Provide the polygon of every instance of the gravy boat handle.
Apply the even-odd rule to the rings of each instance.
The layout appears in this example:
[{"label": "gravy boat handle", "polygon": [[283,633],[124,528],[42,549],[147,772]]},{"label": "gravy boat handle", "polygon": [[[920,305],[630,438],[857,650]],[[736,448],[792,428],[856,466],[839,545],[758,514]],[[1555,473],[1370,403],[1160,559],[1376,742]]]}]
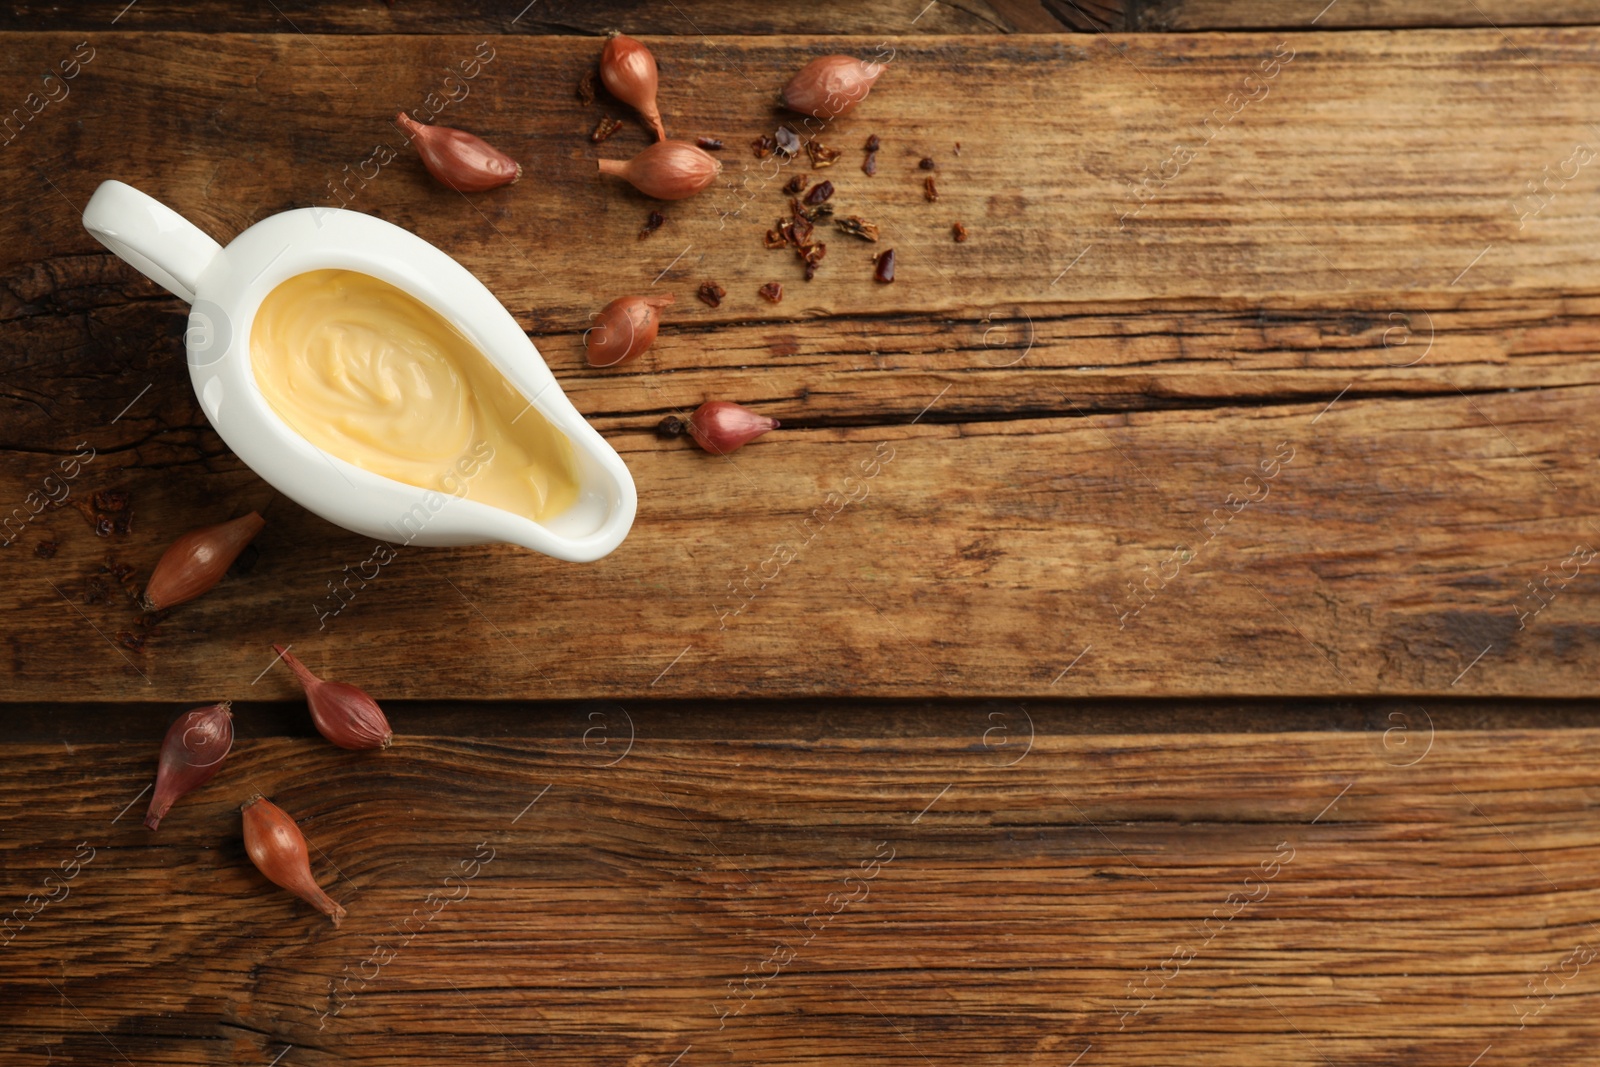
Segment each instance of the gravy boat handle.
[{"label": "gravy boat handle", "polygon": [[222,250],[221,245],[176,212],[150,196],[120,181],[110,180],[100,183],[82,215],[85,228],[101,243],[146,276],[187,303],[195,302],[197,282],[205,269]]}]

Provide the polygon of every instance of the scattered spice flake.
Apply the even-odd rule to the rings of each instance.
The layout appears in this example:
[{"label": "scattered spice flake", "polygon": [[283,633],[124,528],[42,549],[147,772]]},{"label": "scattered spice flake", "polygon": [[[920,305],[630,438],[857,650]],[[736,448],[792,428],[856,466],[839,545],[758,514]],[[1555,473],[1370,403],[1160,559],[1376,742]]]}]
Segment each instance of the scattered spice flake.
[{"label": "scattered spice flake", "polygon": [[924,187],[925,197],[928,202],[937,202],[939,199],[939,194],[934,176],[929,175],[925,180]]},{"label": "scattered spice flake", "polygon": [[864,174],[870,177],[876,176],[877,170],[877,152],[868,152],[864,160],[861,168]]},{"label": "scattered spice flake", "polygon": [[954,153],[958,158],[961,154],[961,142],[955,142],[954,149]]},{"label": "scattered spice flake", "polygon": [[796,132],[787,126],[781,126],[773,133],[777,150],[786,156],[791,157],[797,155],[800,149],[800,141]]},{"label": "scattered spice flake", "polygon": [[786,247],[789,243],[788,229],[790,225],[786,220],[780,219],[775,222],[775,228],[768,231],[765,237],[765,246],[769,249],[780,249]]},{"label": "scattered spice flake", "polygon": [[772,153],[777,146],[777,142],[770,136],[763,135],[750,142],[756,159],[764,159]]},{"label": "scattered spice flake", "polygon": [[935,161],[930,157],[924,157],[919,162],[920,169],[925,170],[934,170],[936,167]]},{"label": "scattered spice flake", "polygon": [[813,222],[820,217],[830,217],[833,213],[833,204],[824,203],[808,207],[804,205],[799,198],[791,198],[790,205],[792,215],[798,219],[803,218],[809,222]]},{"label": "scattered spice flake", "polygon": [[886,249],[875,257],[876,268],[873,276],[877,282],[886,284],[894,282],[895,274],[895,249]]},{"label": "scattered spice flake", "polygon": [[762,285],[758,291],[760,296],[764,298],[773,304],[777,304],[781,302],[783,295],[783,287],[780,283],[773,282]]},{"label": "scattered spice flake", "polygon": [[709,280],[701,284],[697,292],[698,298],[712,308],[718,308],[727,291],[722,287]]},{"label": "scattered spice flake", "polygon": [[791,200],[791,207],[794,213],[794,217],[786,226],[786,233],[789,241],[797,247],[803,247],[811,242],[813,231],[812,219],[800,208],[797,201]]},{"label": "scattered spice flake", "polygon": [[[827,247],[824,242],[816,242],[797,247],[797,253],[808,266],[815,267],[824,258]],[[807,281],[812,274],[807,273]]]},{"label": "scattered spice flake", "polygon": [[806,143],[806,149],[813,169],[820,169],[833,166],[842,153],[840,150],[830,149],[814,139]]},{"label": "scattered spice flake", "polygon": [[132,512],[128,494],[121,490],[103,490],[93,493],[87,502],[79,500],[75,502],[97,536],[108,536],[114,534],[128,534],[131,528]]},{"label": "scattered spice flake", "polygon": [[865,150],[869,152],[877,152],[881,147],[881,140],[876,134],[872,134],[865,143]]},{"label": "scattered spice flake", "polygon": [[955,221],[952,226],[952,233],[955,242],[960,243],[965,242],[968,236],[966,228],[960,221]]},{"label": "scattered spice flake", "polygon": [[58,549],[58,542],[51,540],[44,540],[35,545],[35,556],[44,559],[50,559],[55,557]]},{"label": "scattered spice flake", "polygon": [[663,418],[656,428],[656,433],[660,436],[667,438],[674,438],[680,436],[686,429],[684,421],[675,416],[670,415]]},{"label": "scattered spice flake", "polygon": [[578,98],[583,105],[591,105],[595,99],[595,86],[598,70],[592,66],[583,75],[577,84],[576,93]]},{"label": "scattered spice flake", "polygon": [[108,587],[103,578],[95,577],[89,580],[83,599],[84,604],[97,604],[103,602],[108,591]]},{"label": "scattered spice flake", "polygon": [[850,216],[845,218],[835,220],[835,226],[845,233],[856,236],[875,243],[879,236],[879,227],[856,216]]},{"label": "scattered spice flake", "polygon": [[831,198],[835,188],[831,181],[824,180],[811,189],[804,197],[804,203],[809,206],[819,205]]},{"label": "scattered spice flake", "polygon": [[129,631],[119,631],[117,635],[119,642],[127,648],[134,651],[142,651],[147,639],[147,635],[136,635]]},{"label": "scattered spice flake", "polygon": [[799,194],[805,190],[809,183],[809,177],[803,173],[796,173],[784,187],[784,192],[791,195]]},{"label": "scattered spice flake", "polygon": [[712,151],[717,151],[723,149],[723,140],[705,136],[701,136],[696,139],[697,146],[705,150]]},{"label": "scattered spice flake", "polygon": [[666,217],[658,211],[651,211],[644,225],[639,232],[638,239],[643,240],[658,230],[666,222]]},{"label": "scattered spice flake", "polygon": [[602,116],[591,134],[591,143],[598,143],[604,142],[622,126],[622,121],[608,116]]}]

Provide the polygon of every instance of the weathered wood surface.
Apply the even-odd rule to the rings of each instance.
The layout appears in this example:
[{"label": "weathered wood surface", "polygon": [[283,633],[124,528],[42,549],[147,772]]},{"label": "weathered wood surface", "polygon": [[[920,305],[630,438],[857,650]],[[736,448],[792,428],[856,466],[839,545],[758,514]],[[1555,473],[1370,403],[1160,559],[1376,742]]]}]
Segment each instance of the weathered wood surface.
[{"label": "weathered wood surface", "polygon": [[[412,735],[374,759],[303,739],[259,736],[245,713],[237,752],[214,782],[179,805],[153,837],[138,826],[151,743],[6,744],[0,872],[10,911],[30,893],[57,895],[0,948],[0,1049],[7,1064],[573,1063],[602,1065],[874,1061],[1072,1064],[1399,1063],[1421,1067],[1581,1061],[1595,1038],[1594,774],[1600,731],[1432,729],[1423,708],[1391,711],[1362,732],[1083,735],[1065,708],[973,707],[929,719],[880,716],[867,705],[777,719],[702,708],[676,717],[597,703],[491,740]],[[320,879],[350,912],[339,931],[254,873],[239,842],[238,802],[261,789],[303,821]],[[89,852],[63,890],[45,878]]]},{"label": "weathered wood surface", "polygon": [[260,5],[242,5],[220,0],[139,0],[123,12],[119,3],[108,8],[16,1],[0,5],[0,30],[79,30],[105,33],[149,31],[368,34],[404,33],[599,34],[616,27],[632,34],[701,36],[710,35],[1048,33],[1126,28],[1125,0],[964,0],[959,4],[918,0],[815,0],[802,4],[755,4],[739,0],[674,0],[665,4],[632,0],[524,0],[473,12],[445,0],[357,0],[338,3],[286,0]]},{"label": "weathered wood surface", "polygon": [[1600,6],[1586,0],[1555,2],[1532,0],[1286,0],[1146,0],[1132,5],[1132,11],[1117,28],[1178,31],[1264,29],[1308,30],[1440,27],[1478,28],[1553,25],[1592,25],[1600,22]]},{"label": "weathered wood surface", "polygon": [[0,30],[72,30],[96,33],[170,31],[213,33],[449,34],[600,34],[611,28],[652,35],[909,34],[1043,33],[1124,31],[1291,30],[1588,25],[1600,24],[1600,6],[1588,1],[1551,3],[1532,0],[1128,0],[817,0],[802,4],[755,4],[734,0],[684,0],[663,4],[623,0],[546,0],[508,4],[496,12],[468,11],[442,0],[329,4],[303,0],[263,5],[234,4],[219,0],[138,0],[137,4],[71,5],[15,1],[0,6]]},{"label": "weathered wood surface", "polygon": [[[870,55],[878,41],[660,40],[669,127],[726,136],[729,172],[748,162],[756,183],[668,208],[668,227],[645,242],[634,237],[649,202],[592,176],[591,108],[570,95],[595,46],[573,38],[503,39],[469,97],[443,113],[543,165],[519,185],[467,202],[430,185],[409,156],[385,168],[355,201],[458,254],[533,332],[568,391],[623,452],[640,486],[640,520],[622,549],[596,566],[571,566],[509,548],[406,549],[334,617],[330,584],[361,568],[374,546],[310,517],[244,470],[202,421],[181,360],[182,307],[96,248],[75,212],[104,176],[140,185],[224,238],[274,211],[325,201],[328,180],[391,134],[383,115],[436,89],[433,69],[477,38],[123,35],[103,44],[76,83],[0,154],[11,210],[0,216],[6,484],[15,507],[82,441],[97,452],[62,509],[45,511],[1,557],[8,691],[14,700],[284,698],[294,691],[268,644],[292,640],[311,663],[392,698],[805,695],[1589,694],[1600,608],[1584,546],[1596,536],[1594,315],[1600,283],[1592,166],[1575,162],[1600,85],[1593,30],[1436,33],[1131,37],[904,39],[871,101],[823,137],[847,149],[835,200],[882,220],[902,254],[899,282],[872,286],[865,243],[838,244],[810,286],[759,239],[784,200],[743,146],[774,121],[764,99],[809,50],[845,47]],[[103,568],[127,565],[135,587],[175,533],[255,507],[269,519],[253,569],[175,614],[132,650],[138,614]],[[655,350],[631,372],[583,370],[577,338],[594,307],[657,278],[681,297]],[[657,420],[713,396],[749,402],[787,424],[729,464],[652,436]],[[1162,161],[1276,53],[1270,85],[1139,208],[1128,182]],[[77,508],[102,488],[129,492],[133,530],[97,538]],[[42,69],[79,38],[44,33],[12,38],[9,71]],[[1514,196],[1570,159],[1578,173],[1537,200]],[[868,131],[888,144],[876,180],[854,168]],[[944,199],[926,204],[916,159],[935,155]],[[707,276],[731,291],[716,312],[691,297]],[[622,156],[645,141],[632,125],[599,152]],[[790,295],[774,308],[752,292],[776,276]],[[958,246],[947,233],[958,217],[974,234]]]}]

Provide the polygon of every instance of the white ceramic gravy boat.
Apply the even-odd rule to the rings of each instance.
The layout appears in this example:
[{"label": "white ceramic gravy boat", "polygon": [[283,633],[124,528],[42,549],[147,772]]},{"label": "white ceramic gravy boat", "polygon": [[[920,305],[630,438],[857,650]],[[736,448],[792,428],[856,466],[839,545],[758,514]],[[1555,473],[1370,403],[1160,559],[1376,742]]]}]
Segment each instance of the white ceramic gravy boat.
[{"label": "white ceramic gravy boat", "polygon": [[[225,248],[164,204],[119,181],[104,181],[82,215],[85,227],[102,244],[192,307],[185,341],[192,384],[213,427],[240,459],[274,487],[331,523],[391,543],[441,546],[507,542],[573,562],[593,561],[616,549],[629,531],[638,505],[634,483],[620,456],[573,407],[528,336],[484,285],[450,256],[412,233],[380,219],[351,210],[307,208],[275,214],[246,229]],[[571,508],[542,523],[475,500],[409,485],[362,469],[313,445],[279,417],[260,392],[251,366],[250,335],[257,309],[266,295],[288,278],[319,269],[356,270],[398,287],[438,313],[464,335],[546,419],[573,443],[579,495]]]}]

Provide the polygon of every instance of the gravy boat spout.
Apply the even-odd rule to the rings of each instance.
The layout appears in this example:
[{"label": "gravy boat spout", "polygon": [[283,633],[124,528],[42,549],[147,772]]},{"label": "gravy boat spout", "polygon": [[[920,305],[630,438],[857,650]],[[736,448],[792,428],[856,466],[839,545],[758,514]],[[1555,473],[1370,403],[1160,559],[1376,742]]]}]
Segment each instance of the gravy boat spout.
[{"label": "gravy boat spout", "polygon": [[[534,345],[498,299],[462,265],[427,241],[384,220],[346,209],[305,208],[272,215],[242,232],[224,248],[170,208],[122,182],[104,181],[84,211],[84,225],[102,244],[192,307],[184,341],[192,384],[210,423],[240,459],[279,491],[336,525],[394,544],[442,546],[505,542],[573,562],[595,561],[618,547],[631,527],[638,506],[634,481],[619,455],[573,407]],[[524,401],[571,445],[570,480],[577,487],[571,501],[540,519],[470,497],[457,478],[458,491],[414,485],[359,466],[314,443],[287,421],[264,395],[253,363],[252,332],[264,300],[287,280],[321,271],[357,273],[396,289],[438,317],[469,343]]]}]

